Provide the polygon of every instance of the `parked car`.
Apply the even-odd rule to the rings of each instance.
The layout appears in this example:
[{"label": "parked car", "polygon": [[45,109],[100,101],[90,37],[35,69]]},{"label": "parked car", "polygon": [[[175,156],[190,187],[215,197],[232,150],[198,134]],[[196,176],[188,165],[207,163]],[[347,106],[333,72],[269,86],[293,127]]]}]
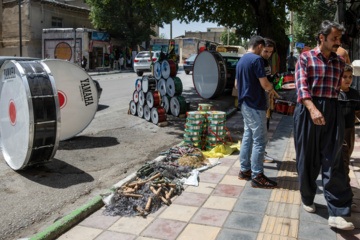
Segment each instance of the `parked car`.
[{"label": "parked car", "polygon": [[[137,74],[138,76],[142,76],[144,72],[150,72],[151,70],[150,52],[148,51],[140,51],[136,56],[134,60],[134,70]],[[153,51],[155,52],[151,52],[151,55],[153,62],[158,60],[157,59],[160,57],[160,51]]]},{"label": "parked car", "polygon": [[194,54],[192,55],[184,61],[183,67],[186,74],[187,74],[191,73],[189,72],[194,70],[193,69],[194,62],[197,56],[197,54]]},{"label": "parked car", "polygon": [[[40,58],[22,57],[3,56],[2,56],[0,56],[0,69],[4,62],[8,60],[24,61],[28,61],[41,60]],[[98,81],[93,79],[94,83],[95,83],[98,94],[98,100],[99,100],[103,90],[100,85]]]}]

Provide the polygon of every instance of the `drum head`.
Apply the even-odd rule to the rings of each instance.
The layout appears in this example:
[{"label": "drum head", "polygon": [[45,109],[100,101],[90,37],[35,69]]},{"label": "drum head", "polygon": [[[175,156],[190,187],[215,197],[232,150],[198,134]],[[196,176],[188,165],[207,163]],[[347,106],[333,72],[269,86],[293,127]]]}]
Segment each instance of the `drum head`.
[{"label": "drum head", "polygon": [[158,124],[159,122],[159,117],[158,108],[152,108],[151,111],[151,120],[154,124]]},{"label": "drum head", "polygon": [[193,72],[193,81],[195,89],[200,96],[207,99],[216,97],[222,93],[225,88],[226,84],[226,72],[225,63],[222,57],[219,53],[215,52],[203,51],[196,58],[194,63]]},{"label": "drum head", "polygon": [[138,103],[139,99],[139,93],[136,89],[133,94],[133,101],[136,103]]},{"label": "drum head", "polygon": [[137,113],[140,118],[143,118],[144,114],[144,110],[143,105],[142,106],[139,102],[137,105]]},{"label": "drum head", "polygon": [[58,146],[60,130],[60,111],[59,102],[54,79],[46,65],[35,61],[21,62],[9,61],[4,63],[0,71],[0,109],[1,107],[0,116],[1,148],[5,160],[10,167],[15,170],[19,170],[31,165],[50,161],[54,156]]},{"label": "drum head", "polygon": [[153,92],[149,92],[146,94],[146,98],[147,104],[149,107],[150,108],[152,108],[154,105],[154,97]]},{"label": "drum head", "polygon": [[59,96],[61,120],[60,140],[65,140],[73,137],[82,132],[92,121],[96,113],[98,106],[98,93],[94,82],[87,72],[76,65],[67,61],[61,60],[43,60],[42,62],[46,64],[54,77]]},{"label": "drum head", "polygon": [[295,87],[295,83],[287,83],[285,85],[284,83],[281,87],[282,89],[289,90],[297,88]]},{"label": "drum head", "polygon": [[161,64],[161,68],[162,76],[164,79],[168,79],[171,76],[175,76],[176,74],[176,65],[174,61],[172,60],[164,60]]},{"label": "drum head", "polygon": [[130,113],[135,116],[137,112],[137,107],[135,102],[134,101],[130,101]]},{"label": "drum head", "polygon": [[164,107],[165,113],[168,113],[170,108],[170,102],[169,98],[171,98],[167,96],[163,96],[162,99],[161,107],[162,105],[163,109]]},{"label": "drum head", "polygon": [[142,79],[138,78],[135,83],[136,87],[136,89],[138,92],[142,90]]},{"label": "drum head", "polygon": [[166,83],[165,79],[161,78],[158,82],[158,87],[157,85],[158,91],[159,91],[161,96],[165,96],[167,92],[166,91]]},{"label": "drum head", "polygon": [[145,105],[144,108],[144,116],[145,120],[150,121],[151,119],[151,113],[150,109],[148,105]]},{"label": "drum head", "polygon": [[145,96],[145,95],[143,91],[141,90],[139,93],[139,101],[140,105],[144,105],[145,103],[145,99],[146,101]]},{"label": "drum head", "polygon": [[170,101],[170,108],[172,115],[177,116],[179,116],[181,111],[181,104],[178,98],[179,97],[172,97]]},{"label": "drum head", "polygon": [[160,62],[155,62],[154,65],[154,76],[156,80],[160,80],[162,75],[161,74],[161,66]]}]

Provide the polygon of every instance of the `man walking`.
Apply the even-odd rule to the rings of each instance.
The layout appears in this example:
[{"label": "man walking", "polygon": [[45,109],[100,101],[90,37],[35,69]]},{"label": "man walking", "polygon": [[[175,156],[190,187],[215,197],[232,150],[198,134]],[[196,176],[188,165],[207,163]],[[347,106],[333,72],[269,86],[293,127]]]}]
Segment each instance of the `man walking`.
[{"label": "man walking", "polygon": [[244,133],[241,146],[240,155],[240,162],[241,166],[238,178],[240,179],[251,180],[251,186],[261,188],[273,188],[277,186],[277,183],[267,178],[264,174],[263,163],[265,148],[267,142],[266,119],[266,112],[267,108],[265,90],[270,92],[274,91],[273,86],[267,79],[264,69],[263,59],[260,55],[265,45],[264,37],[259,36],[255,36],[250,39],[248,52],[239,60],[236,69],[236,86],[238,90],[238,104],[241,110],[244,120]]},{"label": "man walking", "polygon": [[304,209],[308,212],[316,212],[314,201],[317,188],[316,181],[321,168],[322,174],[323,193],[327,202],[329,216],[328,223],[330,226],[345,230],[352,230],[355,226],[350,222],[348,222],[342,217],[350,215],[350,207],[352,199],[351,189],[346,177],[342,152],[342,147],[344,132],[344,124],[340,107],[337,99],[341,85],[341,77],[343,73],[344,64],[344,60],[336,54],[344,28],[340,24],[326,20],[321,24],[317,39],[318,45],[315,49],[302,53],[296,66],[295,80],[298,99],[294,114],[294,137],[296,153],[296,162],[299,179],[300,191]]}]

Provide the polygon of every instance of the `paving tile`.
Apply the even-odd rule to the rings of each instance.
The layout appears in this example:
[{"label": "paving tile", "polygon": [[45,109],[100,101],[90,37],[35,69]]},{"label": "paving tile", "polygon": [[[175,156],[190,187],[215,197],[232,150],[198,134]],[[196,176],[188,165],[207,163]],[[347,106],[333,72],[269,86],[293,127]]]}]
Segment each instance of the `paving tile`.
[{"label": "paving tile", "polygon": [[111,226],[108,230],[118,232],[134,234],[139,235],[141,231],[147,227],[153,220],[155,218],[151,217],[144,218],[140,217],[125,217],[121,218]]},{"label": "paving tile", "polygon": [[266,215],[280,217],[296,219],[298,219],[300,214],[300,205],[296,205],[285,203],[269,202],[268,207],[267,205]]},{"label": "paving tile", "polygon": [[225,223],[223,227],[227,228],[250,231],[254,232],[258,232],[260,228],[262,221],[263,217],[259,215],[255,215],[246,213],[232,212]]},{"label": "paving tile", "polygon": [[236,203],[234,209],[234,211],[238,212],[249,213],[253,214],[264,215],[265,212],[268,204],[268,202],[266,201],[253,200],[239,199]]},{"label": "paving tile", "polygon": [[236,156],[231,156],[224,158],[220,159],[221,162],[220,166],[232,166],[235,162],[236,161],[238,160],[238,155]]},{"label": "paving tile", "polygon": [[360,229],[356,229],[349,231],[341,230],[337,230],[337,240],[359,240],[360,238]]},{"label": "paving tile", "polygon": [[172,204],[162,212],[159,216],[159,218],[164,218],[182,221],[189,221],[198,209],[198,207],[187,206],[174,204]]},{"label": "paving tile", "polygon": [[133,240],[137,238],[137,236],[135,235],[125,234],[116,232],[106,231],[102,233],[94,240],[120,240],[118,239],[125,240]]},{"label": "paving tile", "polygon": [[217,239],[218,240],[256,240],[257,236],[257,234],[253,232],[250,232],[238,230],[228,229],[224,228],[220,233]]},{"label": "paving tile", "polygon": [[[148,215],[147,217],[152,217],[156,218],[158,216],[169,206],[166,205],[161,206],[157,211],[156,211]],[[173,203],[173,200],[172,201]]]},{"label": "paving tile", "polygon": [[103,229],[107,229],[108,228],[118,220],[120,219],[120,216],[104,216],[102,213],[104,209],[101,209],[92,214],[84,220],[83,221],[79,223],[79,225],[84,226],[95,228]]},{"label": "paving tile", "polygon": [[226,173],[229,169],[231,167],[227,166],[224,166],[218,165],[216,166],[211,168],[207,170],[206,171],[206,172],[211,173],[213,173],[226,174]]},{"label": "paving tile", "polygon": [[294,238],[286,236],[282,236],[276,235],[265,233],[259,233],[257,237],[257,240],[270,240],[268,239],[275,240],[297,240],[297,238]]},{"label": "paving tile", "polygon": [[327,225],[311,222],[300,221],[299,232],[299,239],[305,239],[309,240],[320,239],[330,239],[328,240],[336,239],[336,232],[331,228]]},{"label": "paving tile", "polygon": [[[139,236],[141,237],[136,238],[136,240],[160,240],[156,238],[151,238],[145,237]],[[120,239],[119,238],[119,240],[120,240]]]},{"label": "paving tile", "polygon": [[300,221],[313,222],[314,222],[326,225],[328,224],[328,217],[329,219],[328,209],[326,208],[321,208],[316,204],[315,204],[317,208],[315,213],[309,213],[304,210],[302,205],[301,204],[300,211]]},{"label": "paving tile", "polygon": [[216,185],[217,184],[204,182],[199,182],[199,184],[196,188],[196,186],[188,186],[184,192],[190,192],[204,194],[211,194],[214,189],[215,189]]},{"label": "paving tile", "polygon": [[177,239],[178,240],[197,240],[202,239],[211,240],[216,239],[217,236],[221,229],[221,228],[210,226],[201,225],[195,224],[189,224],[180,235]]},{"label": "paving tile", "polygon": [[230,212],[229,211],[219,210],[215,209],[201,208],[195,215],[192,219],[191,222],[205,225],[209,225],[214,226],[221,227],[227,218]]},{"label": "paving tile", "polygon": [[75,227],[71,229],[67,232],[59,237],[58,240],[70,240],[74,239],[79,240],[92,240],[96,238],[103,230],[99,229],[92,228],[81,226],[75,226]]},{"label": "paving tile", "polygon": [[219,183],[224,176],[224,174],[214,173],[209,173],[205,171],[206,172],[201,172],[199,175],[200,182],[217,183]]},{"label": "paving tile", "polygon": [[318,207],[327,208],[327,203],[325,199],[323,194],[316,194],[314,199],[315,205],[316,203]]},{"label": "paving tile", "polygon": [[301,199],[300,192],[298,191],[287,190],[279,189],[277,188],[272,191],[271,194],[269,201],[276,202],[287,203],[299,205],[301,204]]},{"label": "paving tile", "polygon": [[247,181],[245,180],[241,180],[237,178],[239,177],[230,175],[225,175],[221,182],[220,183],[220,184],[224,184],[240,186],[245,186]]},{"label": "paving tile", "polygon": [[198,207],[202,205],[206,200],[208,197],[208,195],[206,194],[197,193],[189,192],[183,192],[181,195],[176,198],[173,202],[174,203],[181,205],[193,206]]},{"label": "paving tile", "polygon": [[245,187],[240,196],[240,198],[249,199],[253,199],[257,200],[268,201],[270,197],[272,190],[273,189],[263,189],[259,188]]},{"label": "paving tile", "polygon": [[227,175],[238,176],[240,169],[240,167],[231,167],[227,173],[226,172]]},{"label": "paving tile", "polygon": [[239,186],[228,185],[224,184],[218,184],[213,193],[213,195],[217,196],[232,197],[238,197],[242,191],[243,189],[243,187]]},{"label": "paving tile", "polygon": [[[259,233],[263,233],[270,236],[270,238],[263,238],[266,239],[276,239],[280,238],[280,236],[288,238],[297,238],[298,236],[299,230],[298,228],[299,224],[299,220],[297,219],[283,218],[281,217],[269,216],[266,215],[263,219]],[[272,237],[272,236],[276,236],[277,237]]]},{"label": "paving tile", "polygon": [[240,161],[239,160],[237,161],[233,164],[233,168],[234,167],[240,168]]},{"label": "paving tile", "polygon": [[169,240],[176,239],[177,237],[185,227],[187,223],[185,222],[177,221],[168,219],[164,219],[158,218],[160,219],[157,219],[144,230],[141,234],[141,236]]},{"label": "paving tile", "polygon": [[224,197],[216,196],[210,196],[203,206],[204,208],[208,208],[224,210],[232,210],[234,205],[235,205],[237,199],[235,198]]}]

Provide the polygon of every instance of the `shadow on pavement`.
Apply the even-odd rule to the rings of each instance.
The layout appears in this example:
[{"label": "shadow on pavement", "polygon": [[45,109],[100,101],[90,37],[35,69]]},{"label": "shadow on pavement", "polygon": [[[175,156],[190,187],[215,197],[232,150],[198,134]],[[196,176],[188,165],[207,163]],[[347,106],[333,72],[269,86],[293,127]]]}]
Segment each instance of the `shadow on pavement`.
[{"label": "shadow on pavement", "polygon": [[112,137],[96,137],[82,136],[78,136],[80,137],[76,137],[63,141],[61,141],[59,145],[58,150],[75,150],[84,149],[101,148],[113,146],[120,144],[116,138]]},{"label": "shadow on pavement", "polygon": [[52,161],[41,166],[35,167],[31,167],[25,170],[18,172],[19,174],[28,179],[39,184],[54,188],[58,188],[61,189],[87,182],[93,182],[94,178],[90,175],[82,170],[75,167],[65,162],[58,159],[53,159]]},{"label": "shadow on pavement", "polygon": [[101,111],[108,108],[110,107],[107,105],[103,105],[99,104],[98,107],[97,111]]}]

